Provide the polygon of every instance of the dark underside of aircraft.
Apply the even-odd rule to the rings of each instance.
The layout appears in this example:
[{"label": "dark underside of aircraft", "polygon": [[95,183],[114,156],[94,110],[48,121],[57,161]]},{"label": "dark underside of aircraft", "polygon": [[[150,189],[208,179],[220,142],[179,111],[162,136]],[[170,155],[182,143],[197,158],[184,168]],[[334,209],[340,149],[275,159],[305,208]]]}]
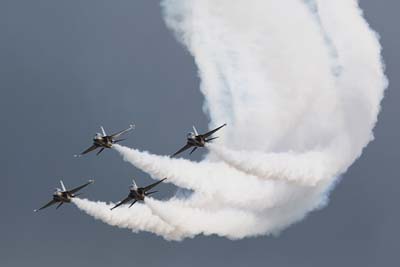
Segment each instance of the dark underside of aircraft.
[{"label": "dark underside of aircraft", "polygon": [[65,203],[69,203],[73,200],[71,199],[81,194],[75,194],[79,191],[90,184],[91,184],[95,181],[93,180],[89,180],[88,182],[82,185],[70,190],[66,190],[66,189],[62,181],[60,181],[62,189],[56,188],[56,190],[53,194],[53,199],[49,202],[40,208],[33,210],[36,212],[40,210],[44,209],[57,203],[59,203],[56,208],[57,209],[62,205]]},{"label": "dark underside of aircraft", "polygon": [[192,154],[196,149],[200,147],[204,147],[206,143],[210,142],[219,137],[212,137],[213,134],[225,126],[227,125],[225,124],[222,125],[208,132],[203,134],[199,134],[194,126],[193,127],[194,132],[191,132],[187,134],[187,141],[186,145],[173,154],[171,157],[174,157],[183,152],[193,147],[189,154]]},{"label": "dark underside of aircraft", "polygon": [[74,156],[79,157],[97,149],[97,147],[101,149],[95,154],[98,155],[106,148],[111,148],[113,144],[126,140],[124,139],[118,139],[120,136],[134,128],[134,125],[130,125],[129,128],[110,135],[107,135],[103,127],[100,127],[102,131],[102,133],[98,133],[94,136],[93,141],[93,145],[78,155]]},{"label": "dark underside of aircraft", "polygon": [[130,191],[127,197],[121,201],[113,207],[110,209],[112,210],[124,204],[133,200],[129,207],[133,205],[138,201],[143,201],[145,197],[152,194],[158,192],[156,191],[149,191],[153,188],[168,178],[165,178],[161,180],[149,185],[145,187],[137,187],[137,186],[134,180],[133,181],[132,185],[130,187]]}]

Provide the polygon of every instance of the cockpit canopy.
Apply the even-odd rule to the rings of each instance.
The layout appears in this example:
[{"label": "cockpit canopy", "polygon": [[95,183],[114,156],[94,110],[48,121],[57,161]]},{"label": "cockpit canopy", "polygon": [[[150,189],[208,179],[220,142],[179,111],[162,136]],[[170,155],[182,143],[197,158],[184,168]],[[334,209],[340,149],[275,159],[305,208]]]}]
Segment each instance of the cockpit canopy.
[{"label": "cockpit canopy", "polygon": [[194,139],[195,138],[195,134],[193,132],[189,132],[187,135],[187,138],[190,139]]},{"label": "cockpit canopy", "polygon": [[52,194],[56,195],[60,195],[62,191],[61,189],[57,188],[55,188],[55,192]]},{"label": "cockpit canopy", "polygon": [[98,140],[102,139],[103,136],[99,133],[96,133],[94,137],[94,139]]}]

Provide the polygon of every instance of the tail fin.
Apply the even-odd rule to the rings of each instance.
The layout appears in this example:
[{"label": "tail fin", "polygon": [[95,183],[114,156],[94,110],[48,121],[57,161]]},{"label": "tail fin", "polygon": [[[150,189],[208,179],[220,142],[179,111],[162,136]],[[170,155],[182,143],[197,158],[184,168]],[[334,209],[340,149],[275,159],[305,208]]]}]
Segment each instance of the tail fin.
[{"label": "tail fin", "polygon": [[138,188],[136,183],[133,177],[132,180],[132,185],[136,190]]},{"label": "tail fin", "polygon": [[64,185],[62,180],[60,180],[61,187],[63,191],[67,191]]},{"label": "tail fin", "polygon": [[197,137],[199,135],[196,128],[195,127],[194,125],[193,127],[194,133]]},{"label": "tail fin", "polygon": [[106,133],[103,127],[104,126],[100,126],[100,127],[102,131],[103,136],[106,136]]}]

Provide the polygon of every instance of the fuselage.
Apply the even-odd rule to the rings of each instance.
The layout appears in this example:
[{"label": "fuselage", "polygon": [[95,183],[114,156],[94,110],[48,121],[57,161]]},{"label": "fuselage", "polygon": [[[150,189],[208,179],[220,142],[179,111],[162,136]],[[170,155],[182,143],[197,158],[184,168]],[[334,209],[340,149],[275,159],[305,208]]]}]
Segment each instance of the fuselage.
[{"label": "fuselage", "polygon": [[97,136],[97,134],[93,140],[94,144],[100,147],[111,148],[113,144],[113,141],[111,137],[107,136]]},{"label": "fuselage", "polygon": [[130,196],[131,198],[136,200],[143,201],[145,197],[145,193],[143,189],[142,188],[139,188],[135,189],[130,189]]},{"label": "fuselage", "polygon": [[191,133],[189,133],[187,139],[187,143],[193,146],[200,147],[204,147],[205,143],[205,139],[198,135],[197,136]]},{"label": "fuselage", "polygon": [[53,194],[53,200],[57,201],[58,202],[71,202],[71,200],[73,196],[67,193],[68,192],[62,192],[58,191]]}]

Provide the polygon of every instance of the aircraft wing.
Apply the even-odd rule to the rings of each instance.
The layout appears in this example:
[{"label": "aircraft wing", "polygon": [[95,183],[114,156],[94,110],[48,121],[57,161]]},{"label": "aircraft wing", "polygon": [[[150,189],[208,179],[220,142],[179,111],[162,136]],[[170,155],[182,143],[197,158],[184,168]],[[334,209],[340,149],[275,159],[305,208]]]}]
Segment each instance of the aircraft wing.
[{"label": "aircraft wing", "polygon": [[127,198],[126,196],[126,198],[122,200],[113,207],[110,209],[112,210],[128,202],[132,199],[129,195]]},{"label": "aircraft wing", "polygon": [[81,156],[90,152],[98,148],[100,146],[98,146],[94,144],[93,145],[81,153],[80,154],[79,156]]},{"label": "aircraft wing", "polygon": [[145,192],[149,191],[150,190],[162,182],[168,178],[165,178],[161,180],[147,186],[143,188]]},{"label": "aircraft wing", "polygon": [[220,126],[219,127],[204,134],[201,135],[205,138],[206,138],[210,136],[225,126],[227,125],[225,124],[224,124]]},{"label": "aircraft wing", "polygon": [[130,125],[130,127],[126,129],[119,132],[115,133],[111,135],[110,135],[113,139],[116,138],[117,138],[123,134],[133,129],[134,127],[134,125]]},{"label": "aircraft wing", "polygon": [[52,200],[40,208],[39,209],[35,209],[34,212],[36,212],[40,210],[44,209],[58,202],[54,200]]},{"label": "aircraft wing", "polygon": [[71,190],[67,191],[72,194],[73,194],[77,192],[83,188],[94,182],[94,180],[89,180],[88,182]]},{"label": "aircraft wing", "polygon": [[187,144],[179,150],[170,157],[174,157],[179,154],[188,149],[192,147],[192,145],[188,144]]}]

